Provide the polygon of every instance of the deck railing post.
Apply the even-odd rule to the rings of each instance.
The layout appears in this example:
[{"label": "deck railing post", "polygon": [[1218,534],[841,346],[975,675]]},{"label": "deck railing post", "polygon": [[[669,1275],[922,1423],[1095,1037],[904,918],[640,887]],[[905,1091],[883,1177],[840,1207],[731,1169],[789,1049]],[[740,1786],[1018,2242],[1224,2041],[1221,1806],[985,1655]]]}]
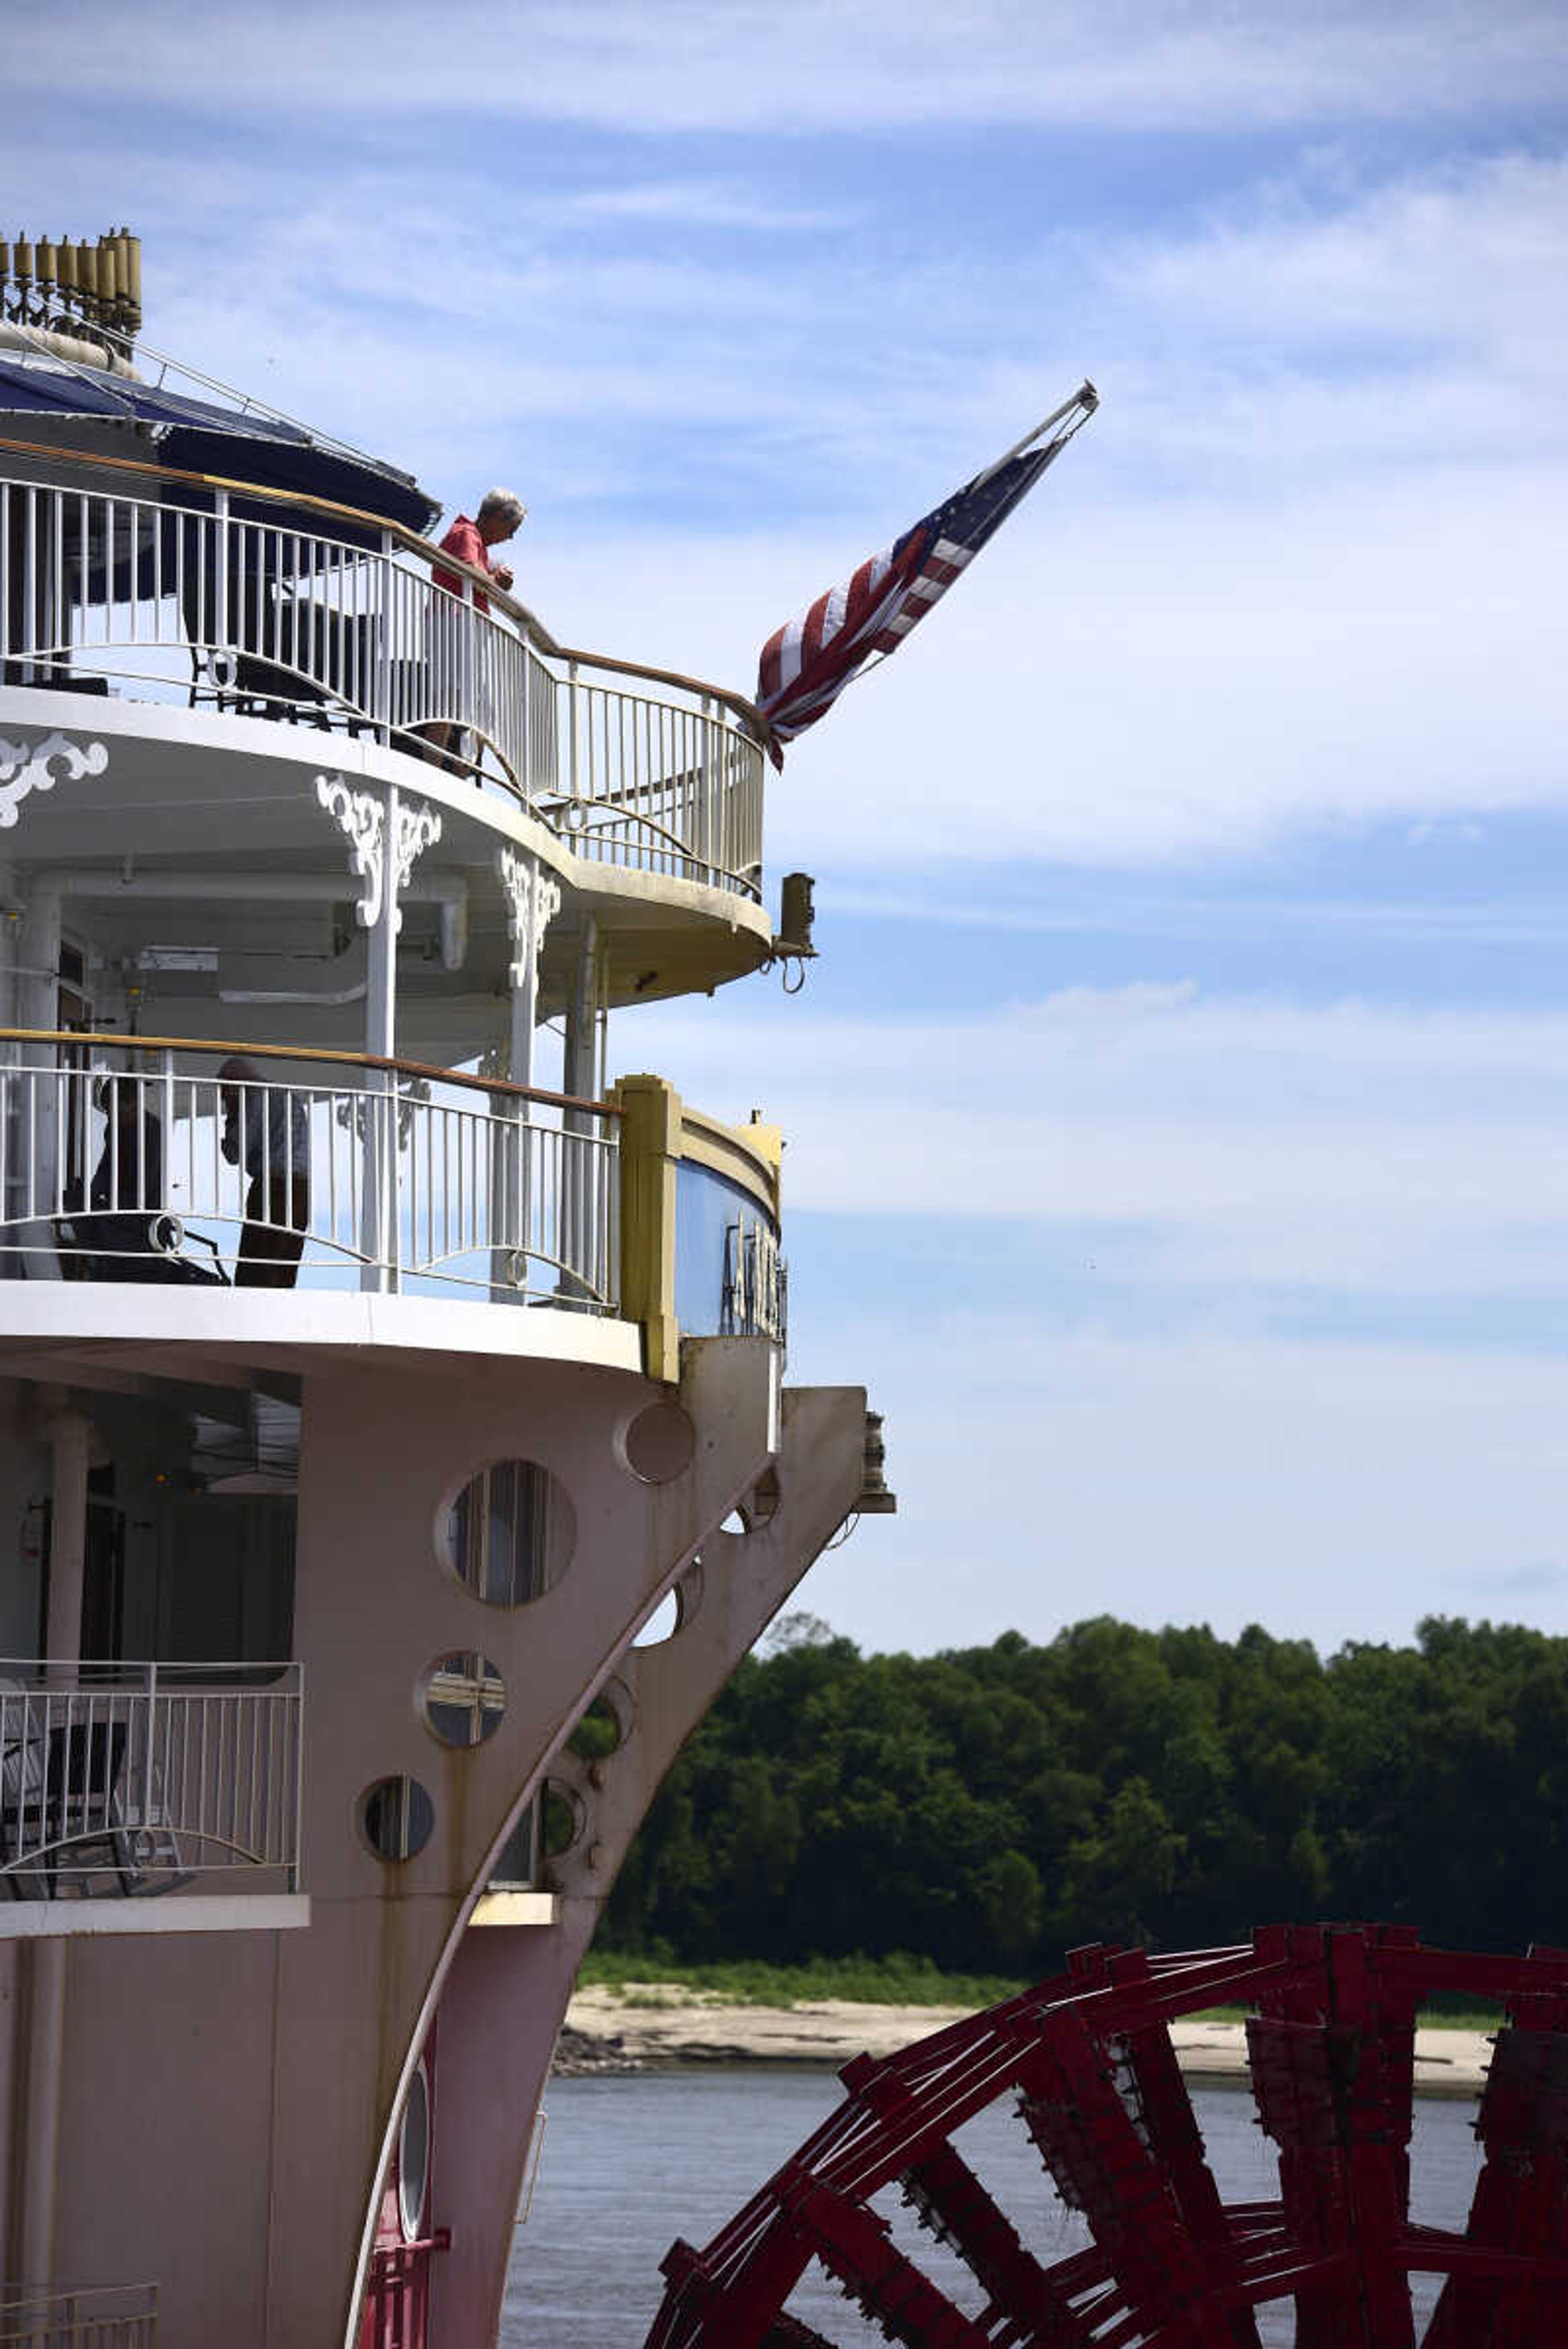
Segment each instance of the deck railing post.
[{"label": "deck railing post", "polygon": [[158,1744],[157,1722],[159,1696],[158,1664],[150,1660],[146,1671],[145,1712],[142,1771],[140,1785],[141,1826],[147,1826],[153,1801],[155,1755]]},{"label": "deck railing post", "polygon": [[391,740],[392,704],[392,645],[395,572],[393,538],[389,532],[382,532],[379,574],[379,594],[377,716],[380,740],[385,744]]},{"label": "deck railing post", "polygon": [[716,861],[715,843],[719,836],[717,799],[718,775],[715,753],[717,729],[713,701],[705,694],[701,704],[701,786],[699,815],[692,846],[699,871],[695,876],[712,885],[719,877],[713,869]]},{"label": "deck railing post", "polygon": [[519,647],[519,688],[517,781],[524,802],[531,806],[536,791],[533,768],[533,749],[531,714],[533,688],[531,640],[526,627],[519,627],[516,640]]},{"label": "deck railing post", "polygon": [[213,546],[214,648],[223,651],[230,650],[230,557],[229,545],[230,502],[228,491],[220,491],[215,493]]},{"label": "deck railing post", "polygon": [[298,1892],[301,1879],[304,1800],[303,1795],[303,1733],[304,1730],[303,1665],[302,1661],[293,1664],[293,1728],[287,1749],[293,1775],[292,1841],[287,1881],[289,1892]]},{"label": "deck railing post", "polygon": [[[171,1050],[165,1049],[158,1055],[159,1087],[161,1098],[161,1146],[157,1200],[145,1196],[149,1173],[144,1164],[141,1172],[143,1194],[140,1204],[160,1213],[171,1208],[171,1174],[176,1110],[174,1061]],[[139,1140],[142,1131],[142,1121],[138,1118]],[[85,1105],[81,1123],[85,1129]]]}]

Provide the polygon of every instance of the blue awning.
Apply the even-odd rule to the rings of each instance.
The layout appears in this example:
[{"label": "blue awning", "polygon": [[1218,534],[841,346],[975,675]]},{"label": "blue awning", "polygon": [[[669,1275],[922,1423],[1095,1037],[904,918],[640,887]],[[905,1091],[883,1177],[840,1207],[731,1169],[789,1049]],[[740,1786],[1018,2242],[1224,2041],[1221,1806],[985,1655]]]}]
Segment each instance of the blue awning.
[{"label": "blue awning", "polygon": [[173,467],[317,496],[365,510],[421,533],[427,531],[440,509],[410,475],[264,412],[244,412],[99,370],[40,361],[0,358],[0,418],[28,414],[64,418],[120,419],[151,427],[159,460]]}]

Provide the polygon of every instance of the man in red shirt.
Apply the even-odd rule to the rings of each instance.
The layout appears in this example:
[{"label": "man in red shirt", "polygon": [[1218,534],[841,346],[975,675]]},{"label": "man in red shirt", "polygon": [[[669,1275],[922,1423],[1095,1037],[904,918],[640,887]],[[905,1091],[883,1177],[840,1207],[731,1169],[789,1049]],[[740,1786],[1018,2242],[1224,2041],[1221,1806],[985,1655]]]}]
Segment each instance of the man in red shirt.
[{"label": "man in red shirt", "polygon": [[[440,543],[441,550],[489,574],[502,590],[509,590],[514,583],[511,567],[490,561],[488,547],[511,540],[525,517],[525,509],[514,493],[500,488],[487,492],[480,506],[477,521],[460,513]],[[433,585],[458,597],[463,594],[463,583],[460,575],[438,567],[432,569]],[[473,589],[473,608],[488,612],[489,601],[483,589]]]},{"label": "man in red shirt", "polygon": [[[431,616],[430,679],[431,694],[456,705],[464,714],[459,723],[438,719],[410,730],[424,735],[439,752],[447,753],[438,762],[456,771],[466,771],[461,762],[465,728],[471,728],[482,738],[490,733],[493,713],[488,685],[489,666],[469,624],[438,595]],[[513,586],[511,567],[491,561],[489,548],[512,538],[526,515],[521,501],[509,490],[493,489],[483,496],[476,519],[460,513],[441,542],[441,550],[489,576],[504,592]],[[471,585],[462,574],[432,565],[432,585],[476,614],[487,615],[491,605],[484,589]],[[483,758],[483,738],[475,749]]]}]

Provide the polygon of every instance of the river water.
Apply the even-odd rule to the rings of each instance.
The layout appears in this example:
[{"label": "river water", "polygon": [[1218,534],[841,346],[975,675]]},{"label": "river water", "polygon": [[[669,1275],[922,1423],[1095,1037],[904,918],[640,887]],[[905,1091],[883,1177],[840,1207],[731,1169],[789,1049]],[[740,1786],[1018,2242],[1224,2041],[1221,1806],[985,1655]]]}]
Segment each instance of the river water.
[{"label": "river water", "polygon": [[[541,2162],[529,2218],[517,2230],[502,2334],[505,2349],[641,2349],[663,2289],[658,2263],[677,2235],[701,2246],[840,2102],[844,2090],[829,2069],[706,2066],[632,2075],[558,2080],[551,2084]],[[1008,2099],[981,2113],[955,2141],[1038,2258],[1058,2260],[1087,2240],[1080,2221],[1058,2202]],[[1478,2165],[1472,2100],[1418,2100],[1412,2148],[1412,2217],[1424,2223],[1462,2227]],[[1245,2086],[1194,2090],[1193,2104],[1222,2194],[1229,2202],[1277,2195],[1277,2171]],[[789,2306],[844,2349],[887,2349],[883,2339],[814,2267]],[[894,2221],[896,2240],[962,2308],[980,2304],[967,2271],[917,2228],[893,2189],[876,2206]],[[1260,2310],[1260,2335],[1270,2349],[1288,2349],[1295,2332],[1288,2307]],[[1418,2316],[1429,2313],[1438,2280],[1413,2280]]]}]

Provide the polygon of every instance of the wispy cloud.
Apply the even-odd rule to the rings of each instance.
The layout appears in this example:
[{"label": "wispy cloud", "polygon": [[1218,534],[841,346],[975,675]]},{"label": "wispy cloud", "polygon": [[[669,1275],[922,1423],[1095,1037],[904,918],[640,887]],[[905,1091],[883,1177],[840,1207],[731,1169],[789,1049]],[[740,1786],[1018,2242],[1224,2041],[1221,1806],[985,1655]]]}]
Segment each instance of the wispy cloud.
[{"label": "wispy cloud", "polygon": [[1503,1600],[1517,1601],[1521,1599],[1538,1600],[1544,1595],[1557,1593],[1568,1587],[1568,1564],[1548,1558],[1533,1557],[1511,1566],[1453,1578],[1473,1594],[1490,1594]]},{"label": "wispy cloud", "polygon": [[[702,0],[668,0],[657,10],[613,0],[564,13],[537,0],[500,16],[462,4],[435,14],[407,4],[372,8],[360,0],[305,18],[272,4],[225,19],[221,99],[212,71],[212,11],[182,0],[133,21],[101,0],[78,0],[50,20],[71,46],[73,92],[214,106],[230,115],[268,106],[339,115],[345,102],[408,119],[434,107],[468,117],[562,120],[642,133],[705,130],[779,133],[975,122],[1213,130],[1471,111],[1480,105],[1528,108],[1568,82],[1568,50],[1559,13],[1523,0],[1484,10],[1465,0],[1434,7],[1386,0],[1373,13],[1337,1],[1307,13],[1283,0],[1228,7],[1062,5],[1044,12],[1025,0],[977,0],[960,13],[911,12],[889,0],[806,0],[787,14],[750,0],[715,10]],[[12,28],[6,67],[14,92],[57,86],[58,46],[26,18]]]},{"label": "wispy cloud", "polygon": [[[1034,891],[1020,887],[1017,873],[988,870],[972,895],[915,890],[857,880],[833,884],[824,901],[835,916],[849,919],[1048,936],[1105,936],[1250,945],[1328,939],[1348,947],[1372,943],[1480,947],[1568,947],[1568,907],[1504,899],[1463,904],[1392,900],[1276,897],[1251,888],[1225,897],[1196,895],[1131,895],[1079,887],[1055,895],[1044,877]],[[1425,823],[1416,828],[1425,840],[1437,829]]]},{"label": "wispy cloud", "polygon": [[846,222],[844,211],[771,202],[739,181],[716,179],[649,181],[602,187],[561,195],[554,210],[564,222],[671,222],[681,225],[787,233],[840,228]]},{"label": "wispy cloud", "polygon": [[1083,1234],[1110,1279],[1131,1279],[1178,1315],[1218,1293],[1236,1301],[1268,1291],[1392,1297],[1568,1298],[1568,1147],[1558,1108],[1568,1086],[1568,1018],[1403,1011],[1351,1001],[1318,1009],[1267,1000],[1210,999],[1191,985],[1070,989],[1043,1001],[960,1018],[844,1021],[808,1014],[711,1027],[677,1011],[653,1014],[622,1047],[670,1070],[696,1100],[736,1109],[757,1097],[759,1068],[768,1070],[766,1106],[793,1138],[787,1174],[793,1207],[836,1215],[929,1216],[971,1224],[997,1218]]}]

